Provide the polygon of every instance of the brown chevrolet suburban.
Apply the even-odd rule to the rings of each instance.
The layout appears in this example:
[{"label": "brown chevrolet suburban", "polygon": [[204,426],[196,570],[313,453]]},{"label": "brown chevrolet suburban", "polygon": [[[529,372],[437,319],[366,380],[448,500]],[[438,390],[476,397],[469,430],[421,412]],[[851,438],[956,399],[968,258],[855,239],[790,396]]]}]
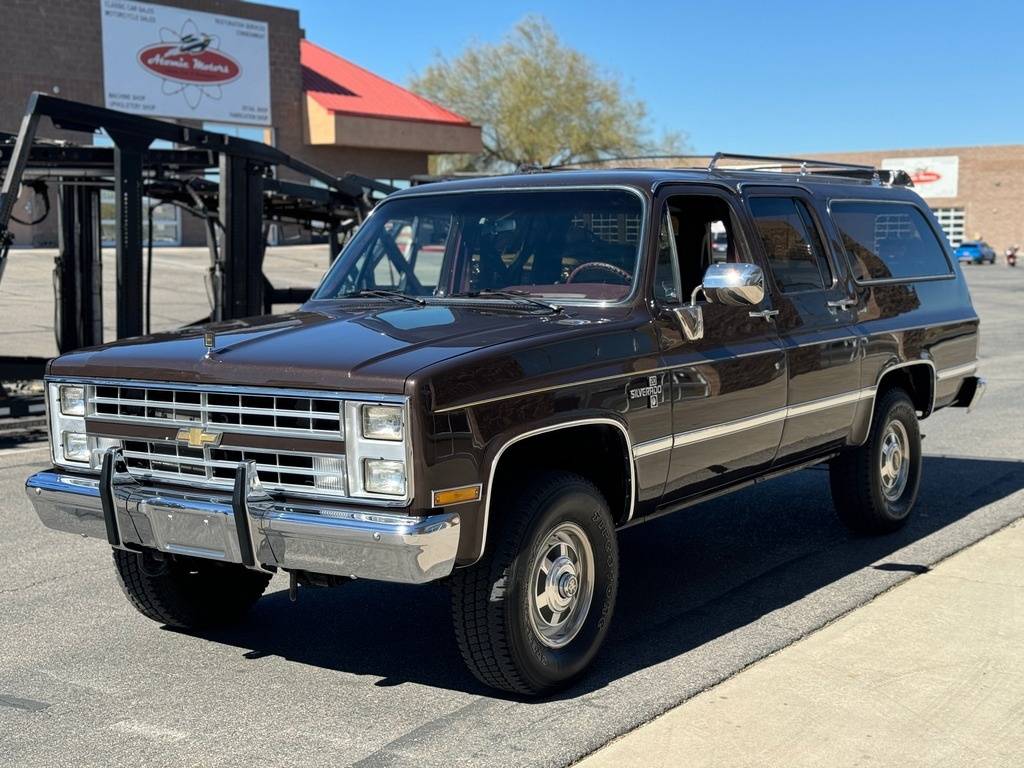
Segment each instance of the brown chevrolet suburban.
[{"label": "brown chevrolet suburban", "polygon": [[26,488],[45,526],[107,540],[124,592],[141,614],[164,624],[192,627],[236,620],[261,596],[274,572],[288,572],[293,589],[362,578],[411,583],[448,579],[457,643],[472,673],[487,685],[523,694],[546,694],[580,674],[596,655],[612,619],[618,578],[617,530],[779,474],[828,461],[837,515],[856,532],[885,533],[903,526],[915,503],[923,466],[918,422],[947,406],[970,407],[985,389],[976,372],[979,324],[964,279],[932,214],[901,173],[780,159],[730,171],[719,156],[701,170],[576,170],[435,183],[396,193],[379,205],[336,260],[309,302],[293,313],[156,334],[66,354],[50,363],[47,384],[53,468],[29,477]]}]

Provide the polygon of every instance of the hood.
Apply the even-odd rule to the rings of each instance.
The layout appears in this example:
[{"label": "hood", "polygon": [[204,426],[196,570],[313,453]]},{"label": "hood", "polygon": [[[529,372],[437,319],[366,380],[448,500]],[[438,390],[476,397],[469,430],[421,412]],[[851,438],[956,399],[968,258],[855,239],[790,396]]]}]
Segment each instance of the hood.
[{"label": "hood", "polygon": [[[556,315],[529,313],[494,304],[454,305],[347,307],[342,305],[207,325],[114,342],[65,354],[51,362],[50,376],[127,379],[395,393],[403,392],[406,379],[417,370],[469,352],[515,340],[566,331],[580,321],[572,311]],[[214,331],[214,346],[209,350],[204,343],[204,331]]]}]

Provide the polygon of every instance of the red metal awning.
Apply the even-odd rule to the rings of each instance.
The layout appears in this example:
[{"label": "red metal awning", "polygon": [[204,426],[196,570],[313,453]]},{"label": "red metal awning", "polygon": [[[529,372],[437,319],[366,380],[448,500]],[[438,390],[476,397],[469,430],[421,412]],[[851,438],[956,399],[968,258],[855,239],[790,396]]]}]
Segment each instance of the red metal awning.
[{"label": "red metal awning", "polygon": [[405,120],[466,126],[471,124],[469,120],[403,88],[309,41],[302,40],[300,57],[303,73],[303,88],[316,102],[330,112],[397,120]]}]

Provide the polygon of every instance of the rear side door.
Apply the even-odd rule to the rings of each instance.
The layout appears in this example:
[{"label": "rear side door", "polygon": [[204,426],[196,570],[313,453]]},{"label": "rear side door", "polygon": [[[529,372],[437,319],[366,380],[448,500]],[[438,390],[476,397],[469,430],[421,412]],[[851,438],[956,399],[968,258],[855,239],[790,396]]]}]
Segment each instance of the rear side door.
[{"label": "rear side door", "polygon": [[775,287],[776,326],[786,354],[788,377],[787,415],[776,463],[790,463],[845,443],[862,393],[859,388],[863,340],[855,331],[858,303],[853,282],[837,257],[839,245],[822,225],[827,220],[811,195],[796,186],[746,187],[743,194],[758,237],[758,244]]}]

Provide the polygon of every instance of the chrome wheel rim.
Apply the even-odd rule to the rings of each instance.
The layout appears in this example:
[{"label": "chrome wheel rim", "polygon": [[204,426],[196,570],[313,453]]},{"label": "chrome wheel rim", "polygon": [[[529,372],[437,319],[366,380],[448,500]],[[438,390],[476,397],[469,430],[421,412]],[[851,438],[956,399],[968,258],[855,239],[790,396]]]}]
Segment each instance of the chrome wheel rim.
[{"label": "chrome wheel rim", "polygon": [[897,500],[903,493],[906,487],[909,475],[911,457],[908,436],[904,425],[899,420],[892,420],[887,425],[882,435],[880,457],[880,478],[882,492],[886,499],[893,501]]},{"label": "chrome wheel rim", "polygon": [[576,523],[562,522],[545,535],[535,553],[530,572],[529,616],[531,627],[538,640],[548,648],[561,648],[571,642],[579,632],[585,622],[592,602],[594,586],[594,558],[592,546],[583,530]]}]

